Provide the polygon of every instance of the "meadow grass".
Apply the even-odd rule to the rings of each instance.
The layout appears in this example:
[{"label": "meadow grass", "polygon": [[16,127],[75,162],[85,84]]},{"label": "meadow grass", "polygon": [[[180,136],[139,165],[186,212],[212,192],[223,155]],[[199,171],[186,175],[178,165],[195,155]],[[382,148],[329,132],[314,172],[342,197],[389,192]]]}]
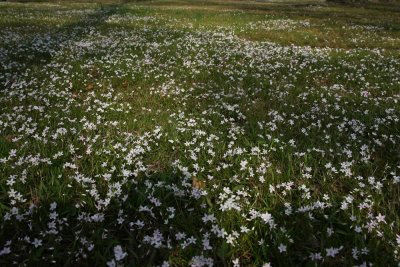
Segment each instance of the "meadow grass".
[{"label": "meadow grass", "polygon": [[396,4],[339,5],[316,1],[291,2],[237,1],[187,1],[56,2],[0,3],[0,266],[89,266],[373,266],[397,266],[400,261],[400,105],[400,6]]}]

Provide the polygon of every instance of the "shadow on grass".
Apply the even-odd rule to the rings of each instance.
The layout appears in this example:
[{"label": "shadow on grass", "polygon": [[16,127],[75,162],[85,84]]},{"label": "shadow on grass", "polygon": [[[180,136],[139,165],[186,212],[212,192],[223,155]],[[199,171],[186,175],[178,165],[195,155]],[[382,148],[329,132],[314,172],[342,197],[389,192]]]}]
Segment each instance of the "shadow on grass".
[{"label": "shadow on grass", "polygon": [[[78,21],[64,25],[54,31],[37,34],[12,48],[8,48],[12,52],[3,59],[6,65],[7,63],[13,65],[12,70],[12,77],[6,77],[6,81],[1,81],[5,87],[6,88],[12,84],[20,75],[24,75],[26,71],[35,68],[40,70],[40,68],[51,62],[55,53],[61,49],[62,49],[64,44],[71,41],[78,41],[87,34],[94,28],[101,26],[107,19],[118,11],[122,4],[99,4],[95,12],[84,16]],[[3,71],[1,64],[0,66],[0,71]],[[5,72],[11,72],[9,69]]]}]

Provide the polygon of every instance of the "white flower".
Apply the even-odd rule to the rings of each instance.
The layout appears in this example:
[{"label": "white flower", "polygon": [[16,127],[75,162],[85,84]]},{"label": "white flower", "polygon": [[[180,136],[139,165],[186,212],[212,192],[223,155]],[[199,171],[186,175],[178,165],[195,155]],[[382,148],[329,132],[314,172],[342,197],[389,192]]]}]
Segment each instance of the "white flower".
[{"label": "white flower", "polygon": [[271,222],[272,221],[273,221],[272,215],[269,213],[267,212],[259,215],[262,220],[267,224]]},{"label": "white flower", "polygon": [[327,248],[326,251],[326,256],[329,257],[335,257],[343,247],[337,248],[330,247],[332,248]]},{"label": "white flower", "polygon": [[380,223],[378,222],[382,222],[386,223],[385,218],[385,216],[380,213],[379,213],[377,217],[376,215],[377,222]]},{"label": "white flower", "polygon": [[115,267],[116,265],[116,263],[114,259],[113,259],[109,261],[108,260],[107,265],[109,267]]},{"label": "white flower", "polygon": [[279,252],[282,253],[287,251],[287,246],[281,243],[278,248]]},{"label": "white flower", "polygon": [[35,238],[33,242],[32,241],[32,245],[36,246],[34,247],[36,248],[40,246],[42,246],[42,240]]},{"label": "white flower", "polygon": [[201,267],[205,266],[212,267],[214,262],[212,261],[214,260],[210,258],[206,258],[202,256],[196,256],[192,258],[191,263],[191,267]]},{"label": "white flower", "polygon": [[10,247],[4,247],[0,252],[0,256],[3,255],[5,255],[11,253],[11,251]]},{"label": "white flower", "polygon": [[114,247],[114,256],[117,261],[123,260],[127,255],[127,253],[125,252],[123,252],[122,247],[119,245],[118,245]]},{"label": "white flower", "polygon": [[310,259],[314,261],[319,260],[323,259],[322,258],[321,253],[311,253],[310,255]]}]

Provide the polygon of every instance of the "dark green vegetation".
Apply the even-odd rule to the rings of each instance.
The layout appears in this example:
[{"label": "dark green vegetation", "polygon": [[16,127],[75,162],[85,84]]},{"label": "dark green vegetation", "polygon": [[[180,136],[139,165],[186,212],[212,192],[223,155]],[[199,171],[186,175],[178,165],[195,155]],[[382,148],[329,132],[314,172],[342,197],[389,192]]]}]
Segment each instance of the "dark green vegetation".
[{"label": "dark green vegetation", "polygon": [[399,213],[400,207],[400,6],[394,3],[388,4],[342,5],[317,2],[183,1],[146,1],[134,3],[118,2],[86,3],[0,3],[0,265],[43,266],[55,264],[66,266],[106,265],[149,266],[228,266],[240,264],[244,266],[360,266],[394,266],[399,263],[400,227]]}]

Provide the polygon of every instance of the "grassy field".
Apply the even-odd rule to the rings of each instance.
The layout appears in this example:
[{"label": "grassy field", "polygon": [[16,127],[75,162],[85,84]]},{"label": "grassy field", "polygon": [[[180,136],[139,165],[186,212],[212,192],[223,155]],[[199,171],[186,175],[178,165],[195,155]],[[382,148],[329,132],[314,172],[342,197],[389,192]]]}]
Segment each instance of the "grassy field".
[{"label": "grassy field", "polygon": [[79,2],[0,3],[0,266],[303,266],[399,266],[400,259],[400,4],[340,5],[314,1],[291,2],[243,1],[181,1],[112,2],[92,3]]}]

